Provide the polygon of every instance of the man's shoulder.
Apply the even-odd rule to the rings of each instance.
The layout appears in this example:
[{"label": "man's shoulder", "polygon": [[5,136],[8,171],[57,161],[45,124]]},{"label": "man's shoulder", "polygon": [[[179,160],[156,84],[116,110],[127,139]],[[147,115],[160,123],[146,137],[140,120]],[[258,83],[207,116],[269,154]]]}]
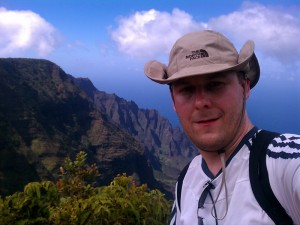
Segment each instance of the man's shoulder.
[{"label": "man's shoulder", "polygon": [[300,134],[299,134],[283,133],[281,134],[277,137],[274,139],[278,139],[276,140],[284,142],[287,141],[293,141],[300,142]]},{"label": "man's shoulder", "polygon": [[300,158],[300,135],[296,134],[292,134],[286,133],[285,134],[281,134],[272,140],[267,150],[267,155],[271,158],[275,158],[275,159],[279,158],[286,159]]}]

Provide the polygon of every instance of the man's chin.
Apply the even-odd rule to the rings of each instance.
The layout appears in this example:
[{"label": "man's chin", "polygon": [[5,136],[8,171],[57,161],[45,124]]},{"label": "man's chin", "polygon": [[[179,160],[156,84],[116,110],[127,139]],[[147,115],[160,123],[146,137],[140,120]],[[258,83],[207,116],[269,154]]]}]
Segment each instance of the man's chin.
[{"label": "man's chin", "polygon": [[201,135],[200,139],[199,137],[197,138],[198,140],[194,142],[198,149],[208,152],[217,152],[223,149],[225,144],[224,139],[220,135],[209,134],[205,135]]}]

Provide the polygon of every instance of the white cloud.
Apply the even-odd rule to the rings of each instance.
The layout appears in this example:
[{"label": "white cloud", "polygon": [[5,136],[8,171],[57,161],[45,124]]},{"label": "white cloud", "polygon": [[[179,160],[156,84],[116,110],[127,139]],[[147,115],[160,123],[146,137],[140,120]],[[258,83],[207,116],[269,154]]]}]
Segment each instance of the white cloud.
[{"label": "white cloud", "polygon": [[0,57],[17,56],[23,53],[29,51],[34,51],[43,56],[48,54],[53,51],[59,40],[58,34],[54,27],[37,14],[31,11],[16,11],[8,10],[0,6],[0,28],[1,32],[0,39]]},{"label": "white cloud", "polygon": [[274,6],[267,6],[257,3],[253,3],[245,2],[240,9],[231,13],[214,18],[212,18],[207,21],[195,21],[191,15],[178,9],[174,9],[171,13],[153,10],[138,12],[120,20],[118,28],[112,32],[112,38],[118,45],[120,51],[131,56],[135,56],[158,57],[159,54],[168,54],[175,41],[181,36],[187,32],[204,29],[213,29],[222,32],[227,36],[238,46],[242,45],[249,39],[254,39],[256,46],[256,51],[258,51],[266,57],[272,57],[284,64],[288,62],[297,64],[299,60],[300,54],[299,42],[300,38],[300,16],[299,9],[293,9],[299,12],[289,13],[287,8],[279,8]]},{"label": "white cloud", "polygon": [[260,4],[244,3],[242,9],[238,11],[212,19],[208,23],[210,28],[218,30],[227,34],[240,44],[244,43],[249,39],[255,40],[256,49],[267,56],[274,57],[283,63],[290,62],[294,62],[298,61],[300,54],[299,42],[300,38],[300,20],[299,13],[294,15],[281,8],[277,8],[269,6],[265,6]]},{"label": "white cloud", "polygon": [[220,31],[230,38],[235,44],[242,45],[249,39],[254,40],[256,46],[255,50],[259,57],[262,73],[266,77],[274,79],[284,78],[292,81],[299,77],[300,67],[300,50],[299,46],[300,34],[300,17],[299,8],[294,8],[290,13],[288,8],[277,7],[273,6],[265,6],[261,4],[245,2],[239,11],[232,12],[232,13],[208,20],[208,27]]},{"label": "white cloud", "polygon": [[248,39],[254,40],[256,47],[255,51],[259,59],[261,67],[261,71],[265,78],[269,77],[273,79],[284,78],[290,80],[299,79],[300,65],[300,50],[299,46],[300,34],[300,8],[280,8],[277,6],[267,6],[257,3],[253,3],[245,2],[240,9],[231,13],[210,19],[207,21],[195,21],[191,15],[178,9],[174,9],[171,13],[157,11],[153,9],[148,11],[138,12],[126,18],[122,18],[119,22],[118,28],[111,33],[114,40],[118,45],[120,51],[130,56],[136,56],[159,59],[164,55],[163,62],[168,54],[172,46],[177,39],[184,34],[191,31],[206,29],[213,29],[225,34],[237,47],[237,51]]},{"label": "white cloud", "polygon": [[171,13],[157,11],[153,9],[148,11],[137,12],[129,17],[120,19],[118,28],[112,32],[112,38],[118,45],[120,51],[131,56],[143,56],[150,57],[161,54],[161,53],[168,54],[173,44],[179,37],[188,32],[203,29],[205,25],[198,23],[193,20],[192,16],[185,12],[175,8]]}]

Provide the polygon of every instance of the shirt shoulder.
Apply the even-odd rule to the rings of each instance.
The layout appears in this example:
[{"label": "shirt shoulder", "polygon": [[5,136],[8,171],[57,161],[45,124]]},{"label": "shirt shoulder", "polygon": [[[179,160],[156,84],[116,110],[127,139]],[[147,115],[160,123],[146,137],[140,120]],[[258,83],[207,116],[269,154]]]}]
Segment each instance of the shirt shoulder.
[{"label": "shirt shoulder", "polygon": [[300,187],[300,135],[294,134],[282,134],[272,140],[272,142],[269,145],[267,151],[266,163],[271,187],[275,195],[281,204],[292,218],[296,224],[300,224],[300,211],[298,210],[300,203],[300,189],[295,187]]},{"label": "shirt shoulder", "polygon": [[274,159],[279,159],[277,158],[286,159],[293,159],[300,158],[300,135],[294,134],[282,134],[280,135],[274,139],[272,141],[268,147],[267,152],[267,156]]}]

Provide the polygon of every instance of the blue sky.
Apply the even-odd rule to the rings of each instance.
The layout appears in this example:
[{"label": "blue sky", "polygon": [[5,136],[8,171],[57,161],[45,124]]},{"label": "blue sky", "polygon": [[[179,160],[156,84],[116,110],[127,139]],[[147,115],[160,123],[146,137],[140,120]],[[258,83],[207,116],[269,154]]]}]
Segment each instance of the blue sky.
[{"label": "blue sky", "polygon": [[238,50],[247,40],[252,39],[256,45],[255,51],[261,65],[261,78],[257,86],[253,89],[248,104],[248,111],[253,122],[260,127],[281,132],[300,132],[300,4],[298,0],[248,1],[226,0],[212,0],[208,1],[192,0],[187,1],[177,0],[133,0],[88,0],[84,1],[68,0],[0,0],[0,57],[23,57],[48,59],[57,64],[66,72],[76,77],[88,77],[98,89],[110,93],[114,93],[123,98],[134,101],[142,108],[154,108],[159,110],[163,116],[168,117],[173,124],[178,124],[169,95],[167,86],[155,84],[144,76],[143,69],[145,63],[153,58],[167,63],[168,53],[175,40],[187,32],[204,29],[213,29],[223,33],[232,40]]}]

